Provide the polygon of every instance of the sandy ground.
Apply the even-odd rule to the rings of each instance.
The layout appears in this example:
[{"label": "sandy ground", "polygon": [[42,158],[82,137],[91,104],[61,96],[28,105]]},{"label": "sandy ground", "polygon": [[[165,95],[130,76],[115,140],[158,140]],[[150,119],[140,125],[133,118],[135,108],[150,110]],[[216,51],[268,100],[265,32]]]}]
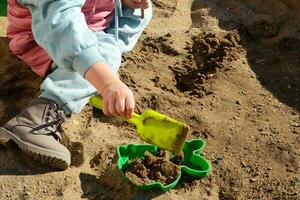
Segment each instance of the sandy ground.
[{"label": "sandy ground", "polygon": [[[212,163],[213,169],[209,177],[199,180],[185,180],[175,188],[165,193],[156,190],[146,192],[138,190],[124,180],[116,169],[116,146],[125,143],[143,143],[136,135],[133,127],[122,121],[103,116],[100,112],[87,106],[80,115],[73,115],[69,123],[63,126],[67,144],[72,153],[72,166],[64,172],[56,172],[27,158],[11,143],[8,147],[0,146],[0,199],[132,199],[189,200],[212,199],[300,199],[300,63],[300,3],[296,0],[247,0],[195,0],[175,0],[169,1],[153,0],[155,9],[153,21],[147,29],[133,52],[126,55],[127,64],[121,69],[121,78],[134,92],[137,104],[136,111],[141,112],[147,108],[152,108],[189,124],[192,130],[189,138],[202,138],[207,142],[203,153]],[[33,97],[38,95],[41,80],[31,73],[27,66],[10,54],[5,34],[6,18],[0,18],[0,126],[22,109]]]}]

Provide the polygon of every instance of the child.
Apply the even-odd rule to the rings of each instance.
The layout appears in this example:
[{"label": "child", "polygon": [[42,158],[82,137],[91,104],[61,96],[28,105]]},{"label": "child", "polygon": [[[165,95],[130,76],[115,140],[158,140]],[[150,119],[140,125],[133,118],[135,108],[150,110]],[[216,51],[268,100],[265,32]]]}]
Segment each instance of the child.
[{"label": "child", "polygon": [[[130,118],[134,109],[134,99],[131,91],[116,75],[121,63],[121,56],[133,48],[142,32],[152,17],[151,1],[147,0],[102,0],[78,0],[74,1],[64,0],[8,0],[8,16],[9,24],[7,32],[12,52],[29,65],[34,72],[45,79],[41,85],[41,93],[40,97],[31,101],[29,105],[0,129],[0,138],[11,139],[26,153],[33,156],[36,160],[59,169],[66,169],[70,164],[70,151],[60,143],[61,137],[58,127],[66,118],[64,114],[79,113],[88,101],[90,96],[96,92],[102,95],[104,103],[104,115],[117,115]],[[144,17],[141,17],[141,9],[145,9]]]}]

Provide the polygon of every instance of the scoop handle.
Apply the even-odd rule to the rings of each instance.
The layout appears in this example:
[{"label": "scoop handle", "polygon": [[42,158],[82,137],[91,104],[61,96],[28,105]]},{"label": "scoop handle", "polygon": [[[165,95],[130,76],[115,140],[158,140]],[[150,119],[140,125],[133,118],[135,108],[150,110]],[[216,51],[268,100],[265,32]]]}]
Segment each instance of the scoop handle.
[{"label": "scoop handle", "polygon": [[[98,96],[92,96],[89,101],[90,105],[91,105],[99,109],[103,110],[103,100]],[[137,126],[141,124],[141,115],[134,113],[133,114],[132,118],[128,119],[121,117],[123,119]]]}]

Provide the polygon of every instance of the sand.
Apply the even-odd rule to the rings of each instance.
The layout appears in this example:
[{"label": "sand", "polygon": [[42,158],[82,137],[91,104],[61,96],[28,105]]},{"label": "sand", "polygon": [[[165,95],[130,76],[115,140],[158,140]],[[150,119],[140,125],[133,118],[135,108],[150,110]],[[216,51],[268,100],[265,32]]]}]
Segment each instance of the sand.
[{"label": "sand", "polygon": [[[300,2],[296,0],[247,0],[194,0],[174,0],[170,1],[154,0],[154,15],[153,20],[139,41],[135,49],[125,57],[127,62],[121,71],[121,79],[133,90],[136,101],[136,113],[151,108],[184,122],[190,126],[192,131],[188,139],[201,138],[207,142],[203,153],[212,163],[212,172],[208,177],[201,180],[192,180],[186,176],[179,186],[165,193],[158,191],[140,191],[124,180],[116,168],[116,148],[119,144],[130,143],[142,143],[132,126],[119,120],[104,116],[98,111],[88,106],[78,115],[73,115],[69,123],[64,125],[65,141],[73,154],[72,165],[67,171],[58,172],[37,163],[28,158],[11,143],[8,147],[0,146],[0,199],[145,199],[168,200],[179,199],[184,200],[215,199],[300,199],[300,114]],[[38,95],[41,80],[32,73],[26,65],[10,54],[5,36],[6,18],[0,18],[0,126],[22,109],[33,97]]]},{"label": "sand", "polygon": [[[181,166],[176,164],[172,159],[171,161],[171,156],[165,151],[161,150],[155,154],[151,154],[151,153],[147,151],[144,153],[145,157],[144,159],[138,158],[131,160],[127,161],[128,166],[124,170],[125,174],[132,183],[139,186],[150,183],[157,182],[164,184],[162,185],[167,185],[172,183],[178,178],[180,171]],[[179,159],[183,159],[183,156],[180,156]],[[173,160],[178,160],[177,158]]]}]

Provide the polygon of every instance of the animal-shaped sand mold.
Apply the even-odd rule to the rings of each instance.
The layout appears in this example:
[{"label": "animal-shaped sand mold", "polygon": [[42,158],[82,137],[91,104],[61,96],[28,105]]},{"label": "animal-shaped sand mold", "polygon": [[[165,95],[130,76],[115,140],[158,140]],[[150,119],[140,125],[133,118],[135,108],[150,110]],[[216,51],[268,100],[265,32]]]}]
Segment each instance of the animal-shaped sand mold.
[{"label": "animal-shaped sand mold", "polygon": [[172,156],[166,151],[162,151],[156,145],[142,144],[136,144],[120,145],[117,150],[118,156],[118,168],[124,177],[138,187],[142,189],[151,189],[158,188],[165,191],[175,187],[178,183],[183,173],[197,179],[205,177],[209,174],[211,167],[210,162],[208,161],[202,156],[201,151],[205,147],[205,142],[199,138],[194,140],[186,141],[184,145],[182,156]]}]

